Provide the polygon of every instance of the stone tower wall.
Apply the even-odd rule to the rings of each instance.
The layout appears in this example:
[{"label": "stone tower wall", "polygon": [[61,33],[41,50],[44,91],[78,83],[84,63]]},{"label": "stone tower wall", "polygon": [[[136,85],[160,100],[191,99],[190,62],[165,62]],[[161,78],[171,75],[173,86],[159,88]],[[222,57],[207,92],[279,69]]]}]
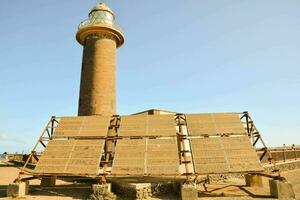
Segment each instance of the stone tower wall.
[{"label": "stone tower wall", "polygon": [[84,46],[82,67],[81,78],[80,90],[79,105],[78,116],[100,115],[104,115],[109,116],[116,114],[116,42],[114,37],[106,34],[94,34],[87,37],[86,38]]}]

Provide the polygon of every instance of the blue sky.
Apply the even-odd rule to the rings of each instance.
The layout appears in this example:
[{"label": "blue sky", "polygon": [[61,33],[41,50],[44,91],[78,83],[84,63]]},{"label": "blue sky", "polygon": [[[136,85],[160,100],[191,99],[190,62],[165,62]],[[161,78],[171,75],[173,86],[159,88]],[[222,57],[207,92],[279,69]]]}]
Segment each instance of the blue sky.
[{"label": "blue sky", "polygon": [[[118,24],[124,28],[126,38],[125,45],[117,51],[117,106],[118,114],[128,114],[152,108],[157,108],[187,113],[238,111],[249,111],[267,144],[271,146],[286,144],[300,144],[300,125],[299,121],[300,83],[300,0],[198,0],[170,1],[130,0],[126,1],[108,0],[110,7],[116,12]],[[27,0],[3,0],[0,7],[0,61],[0,153],[4,151],[28,151],[36,141],[49,118],[53,115],[59,116],[76,115],[77,109],[82,53],[82,47],[75,41],[75,34],[79,23],[85,19],[92,6],[96,4],[97,0],[53,0],[49,1]]]}]

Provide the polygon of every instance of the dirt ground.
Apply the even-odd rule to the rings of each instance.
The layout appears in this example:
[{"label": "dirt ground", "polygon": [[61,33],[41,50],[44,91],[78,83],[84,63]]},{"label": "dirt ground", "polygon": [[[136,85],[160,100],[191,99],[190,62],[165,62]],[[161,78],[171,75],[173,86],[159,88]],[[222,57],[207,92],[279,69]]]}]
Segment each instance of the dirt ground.
[{"label": "dirt ground", "polygon": [[[207,186],[206,191],[202,184],[198,185],[199,196],[199,200],[218,200],[216,199],[224,200],[247,199],[266,199],[270,200],[268,182],[267,178],[264,181],[264,188],[252,187],[252,188],[243,186],[244,184],[244,180],[238,179],[232,179],[225,184],[221,184],[215,185],[211,184]],[[41,188],[39,185],[41,180],[30,180],[30,194],[25,198],[29,200],[36,199],[43,199],[47,200],[58,199],[66,200],[71,199],[87,199],[91,193],[91,189],[90,184],[75,183],[71,182],[67,182],[60,180],[57,181],[57,186],[54,188]],[[4,165],[3,162],[0,166],[0,199],[10,199],[6,197],[6,191],[7,185],[13,181],[16,177],[20,169],[12,165],[10,166]],[[282,173],[283,176],[286,177],[289,182],[293,184],[293,187],[296,193],[296,198],[300,200],[300,169],[296,169],[298,170],[294,170]],[[168,194],[164,196],[154,197],[150,199],[154,200],[173,200],[180,199],[174,194]]]}]

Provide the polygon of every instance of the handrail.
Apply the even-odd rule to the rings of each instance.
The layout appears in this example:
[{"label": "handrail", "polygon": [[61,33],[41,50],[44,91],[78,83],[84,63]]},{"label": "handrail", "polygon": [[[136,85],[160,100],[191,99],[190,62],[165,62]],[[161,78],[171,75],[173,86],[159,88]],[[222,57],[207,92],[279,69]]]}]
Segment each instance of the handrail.
[{"label": "handrail", "polygon": [[[92,25],[101,24],[106,24],[104,23],[99,22],[95,21],[92,21],[88,19],[87,19],[83,21],[79,24],[78,29],[81,29]],[[107,24],[107,25],[112,27],[112,28],[116,29],[120,32],[123,33],[123,29],[119,26],[114,24]]]}]

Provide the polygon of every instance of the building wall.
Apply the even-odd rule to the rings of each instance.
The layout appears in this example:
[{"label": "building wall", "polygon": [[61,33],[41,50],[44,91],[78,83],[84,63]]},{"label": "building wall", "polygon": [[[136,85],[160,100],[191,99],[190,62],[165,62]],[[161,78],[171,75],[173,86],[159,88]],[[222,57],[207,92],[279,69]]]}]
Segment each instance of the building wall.
[{"label": "building wall", "polygon": [[[275,162],[281,162],[295,160],[300,160],[300,149],[287,149],[280,148],[276,149],[270,149],[270,150],[272,157]],[[269,163],[267,154],[266,156],[265,155],[261,162],[264,163]],[[259,158],[262,154],[262,152],[258,152],[258,153]]]}]

